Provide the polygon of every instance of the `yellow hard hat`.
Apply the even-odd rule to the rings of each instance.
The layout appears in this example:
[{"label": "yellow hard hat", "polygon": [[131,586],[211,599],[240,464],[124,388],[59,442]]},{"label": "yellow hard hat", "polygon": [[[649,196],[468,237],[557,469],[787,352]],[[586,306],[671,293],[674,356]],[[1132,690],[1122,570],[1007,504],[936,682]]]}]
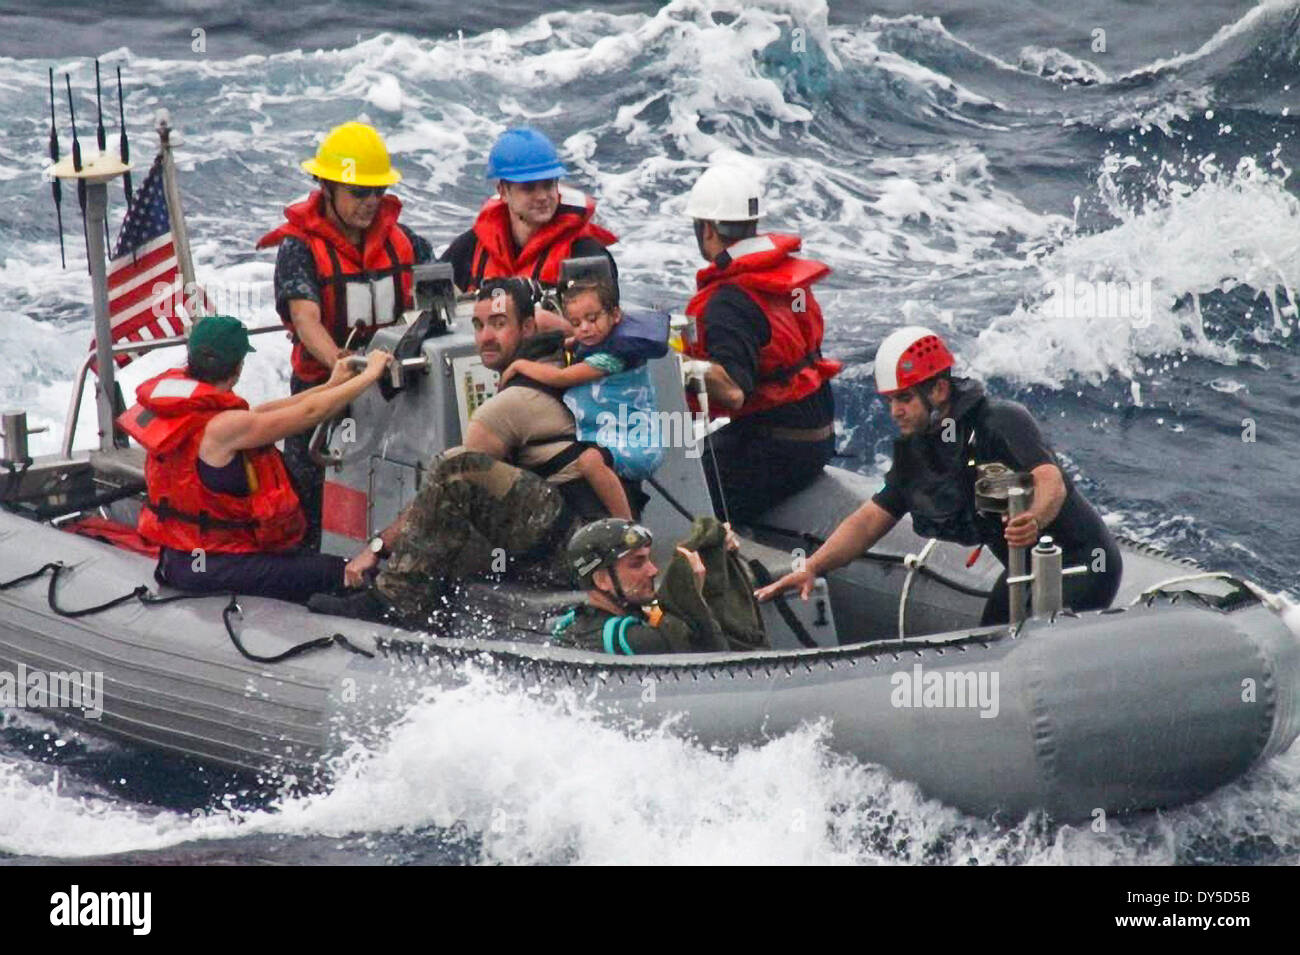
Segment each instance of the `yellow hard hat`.
[{"label": "yellow hard hat", "polygon": [[302,162],[301,167],[309,174],[324,180],[360,186],[389,186],[401,181],[401,174],[392,168],[388,152],[380,134],[371,126],[353,121],[334,128],[321,143],[315,157]]}]

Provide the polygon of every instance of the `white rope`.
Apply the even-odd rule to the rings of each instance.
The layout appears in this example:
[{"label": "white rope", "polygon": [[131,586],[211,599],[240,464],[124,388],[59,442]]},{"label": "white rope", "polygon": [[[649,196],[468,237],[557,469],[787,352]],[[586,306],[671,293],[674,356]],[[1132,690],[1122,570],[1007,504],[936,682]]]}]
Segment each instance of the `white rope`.
[{"label": "white rope", "polygon": [[898,640],[906,640],[905,626],[907,602],[909,598],[911,584],[919,568],[924,565],[930,554],[939,541],[931,537],[918,555],[908,554],[903,558],[903,564],[909,569],[900,596],[898,616]]}]

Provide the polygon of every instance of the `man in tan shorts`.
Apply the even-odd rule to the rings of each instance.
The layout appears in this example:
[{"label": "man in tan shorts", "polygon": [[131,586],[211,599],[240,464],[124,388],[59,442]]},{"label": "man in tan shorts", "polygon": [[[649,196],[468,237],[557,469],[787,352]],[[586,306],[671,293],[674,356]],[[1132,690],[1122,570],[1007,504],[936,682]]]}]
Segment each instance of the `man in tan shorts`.
[{"label": "man in tan shorts", "polygon": [[[528,572],[554,583],[568,582],[561,552],[573,530],[584,523],[609,516],[592,487],[602,481],[618,481],[602,451],[576,442],[574,423],[557,390],[517,378],[474,411],[462,445],[437,456],[413,504],[348,563],[344,577],[355,586],[387,557],[372,588],[341,598],[319,595],[308,605],[320,612],[422,626],[444,602],[449,580],[500,569],[499,555],[506,554],[506,573]],[[516,358],[563,362],[563,335],[535,332],[532,286],[526,279],[492,279],[479,290],[473,319],[477,349],[486,367],[501,371]]]}]

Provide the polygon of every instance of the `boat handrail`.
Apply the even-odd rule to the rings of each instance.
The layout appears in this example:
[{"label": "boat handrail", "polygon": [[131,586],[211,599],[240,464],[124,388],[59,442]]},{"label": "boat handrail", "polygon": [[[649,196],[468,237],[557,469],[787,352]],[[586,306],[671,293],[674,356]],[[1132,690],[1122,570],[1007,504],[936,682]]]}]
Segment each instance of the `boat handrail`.
[{"label": "boat handrail", "polygon": [[[97,356],[97,352],[92,351],[87,354],[80,367],[72,393],[68,410],[65,417],[64,434],[61,450],[62,457],[70,459],[85,383],[91,364]],[[141,354],[161,348],[187,344],[188,336],[173,336],[149,341],[126,341],[114,344],[110,349],[113,355],[131,352]],[[278,324],[248,329],[249,336],[285,330],[284,324]]]}]

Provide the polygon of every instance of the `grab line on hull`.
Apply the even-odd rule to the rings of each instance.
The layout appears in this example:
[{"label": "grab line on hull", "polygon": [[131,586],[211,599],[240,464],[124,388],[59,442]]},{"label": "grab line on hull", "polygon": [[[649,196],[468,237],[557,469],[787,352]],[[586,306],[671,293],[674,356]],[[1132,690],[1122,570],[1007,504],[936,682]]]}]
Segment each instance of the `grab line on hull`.
[{"label": "grab line on hull", "polygon": [[[166,596],[155,595],[144,585],[137,586],[130,592],[95,606],[73,610],[69,610],[58,606],[56,598],[59,576],[67,567],[62,561],[50,561],[34,571],[0,583],[1,592],[51,573],[46,599],[50,610],[61,617],[75,619],[107,611],[134,600],[146,606],[158,606],[182,600],[226,596],[225,592],[213,593],[182,593]],[[373,653],[355,645],[339,632],[298,644],[275,656],[265,657],[250,653],[243,645],[230,622],[232,614],[242,615],[237,593],[229,593],[229,602],[221,614],[226,631],[237,651],[248,660],[258,663],[273,663],[280,662],[313,650],[337,646],[350,652],[370,658],[374,657]]]}]

